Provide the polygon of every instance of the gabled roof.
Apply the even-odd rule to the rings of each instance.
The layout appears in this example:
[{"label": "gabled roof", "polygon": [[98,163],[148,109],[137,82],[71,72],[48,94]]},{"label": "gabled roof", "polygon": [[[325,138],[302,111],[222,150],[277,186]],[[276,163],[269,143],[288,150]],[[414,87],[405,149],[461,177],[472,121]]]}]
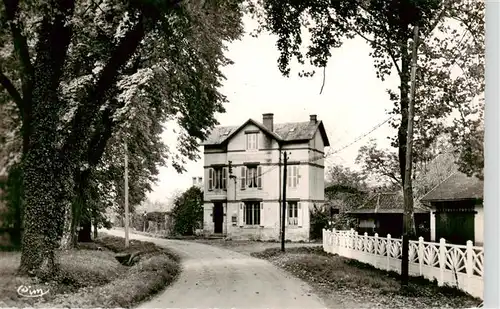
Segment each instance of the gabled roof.
[{"label": "gabled roof", "polygon": [[483,194],[484,182],[476,177],[470,177],[460,172],[455,172],[429,192],[425,196],[421,198],[421,202],[430,202],[451,201],[483,199]]},{"label": "gabled roof", "polygon": [[228,141],[241,130],[249,124],[252,124],[256,126],[269,136],[280,142],[290,142],[307,141],[313,139],[316,132],[319,130],[324,142],[325,147],[330,146],[328,138],[322,121],[317,121],[316,123],[308,122],[278,123],[273,125],[274,132],[272,132],[266,127],[263,124],[252,119],[246,120],[246,122],[239,126],[233,126],[215,127],[210,133],[206,140],[201,143],[201,145],[217,145],[222,144]]},{"label": "gabled roof", "polygon": [[[390,193],[378,193],[369,198],[363,205],[358,208],[348,212],[350,214],[359,214],[378,213],[382,214],[397,213],[404,213],[404,198],[402,192],[392,192]],[[431,211],[423,206],[415,204],[414,207],[414,213],[426,213]]]}]

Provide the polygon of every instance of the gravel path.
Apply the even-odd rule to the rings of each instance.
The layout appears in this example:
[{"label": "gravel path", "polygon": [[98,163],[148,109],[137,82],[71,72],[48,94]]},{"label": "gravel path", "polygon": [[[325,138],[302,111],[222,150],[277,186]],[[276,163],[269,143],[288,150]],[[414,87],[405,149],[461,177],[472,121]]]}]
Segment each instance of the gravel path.
[{"label": "gravel path", "polygon": [[[178,280],[150,301],[142,304],[139,308],[242,308],[271,308],[275,309],[284,308],[304,308],[313,309],[326,307],[319,297],[311,292],[311,287],[306,283],[286,273],[269,262],[251,257],[247,255],[208,245],[194,242],[153,238],[132,233],[129,238],[153,242],[160,246],[166,247],[181,255],[183,270]],[[115,236],[123,236],[123,231],[115,230],[106,230],[102,232]]]}]

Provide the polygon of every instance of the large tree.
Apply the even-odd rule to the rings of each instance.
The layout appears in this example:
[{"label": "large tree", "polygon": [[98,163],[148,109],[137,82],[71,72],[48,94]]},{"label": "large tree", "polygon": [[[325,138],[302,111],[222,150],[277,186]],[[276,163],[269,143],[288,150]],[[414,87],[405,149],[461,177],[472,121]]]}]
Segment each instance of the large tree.
[{"label": "large tree", "polygon": [[[408,239],[416,236],[413,215],[413,203],[411,177],[413,158],[407,162],[407,151],[412,154],[411,149],[407,150],[407,143],[424,147],[432,142],[437,133],[444,129],[442,122],[454,111],[468,105],[481,94],[484,87],[484,2],[475,0],[462,1],[456,0],[368,0],[346,1],[296,1],[260,0],[252,12],[260,16],[262,28],[278,36],[277,46],[281,53],[278,62],[279,69],[285,76],[290,74],[290,60],[295,57],[301,64],[307,56],[313,66],[326,68],[332,48],[340,47],[345,39],[357,36],[362,37],[372,48],[371,54],[379,78],[383,80],[394,71],[399,78],[399,89],[388,89],[389,98],[394,102],[393,125],[397,130],[393,145],[397,148],[399,168],[405,199],[404,230],[404,247],[407,247]],[[415,113],[409,117],[412,48],[416,43],[417,73],[414,101]],[[311,37],[305,57],[301,51],[303,28],[308,28]],[[415,136],[408,139],[408,127],[414,127]],[[413,29],[418,29],[418,43],[413,40]],[[458,75],[452,70],[458,66],[463,71]],[[415,125],[409,126],[415,119]]]},{"label": "large tree", "polygon": [[[286,2],[271,0],[262,0],[252,8],[261,21],[262,30],[267,30],[278,36],[278,48],[281,52],[278,62],[278,67],[282,73],[288,76],[290,72],[290,61],[294,58],[304,64],[307,57],[313,66],[326,68],[331,49],[341,47],[344,40],[357,36],[363,38],[372,48],[371,54],[373,58],[378,77],[383,80],[390,74],[397,74],[400,81],[398,89],[388,89],[389,98],[394,101],[394,109],[389,112],[395,116],[391,122],[398,131],[393,144],[397,149],[400,180],[404,183],[406,159],[406,142],[408,122],[408,109],[410,86],[410,66],[413,26],[418,23],[421,37],[419,48],[417,83],[415,103],[415,139],[413,143],[416,148],[425,148],[434,141],[435,136],[444,129],[443,120],[453,112],[462,109],[468,109],[469,113],[473,113],[472,109],[466,107],[484,90],[484,42],[484,3],[480,1],[435,0],[415,1],[410,0],[402,1],[372,0],[360,1],[298,1]],[[303,28],[309,31],[310,39],[305,56],[301,51]],[[456,72],[458,66],[464,73]],[[418,160],[420,152],[415,154]]]},{"label": "large tree", "polygon": [[62,236],[67,211],[74,200],[76,188],[88,178],[99,164],[108,142],[115,132],[119,116],[130,113],[135,102],[145,101],[161,115],[174,115],[184,131],[181,153],[189,158],[196,156],[197,139],[205,137],[208,130],[216,124],[214,112],[222,112],[225,97],[217,91],[223,77],[219,67],[230,62],[224,56],[225,42],[238,38],[241,32],[241,13],[238,1],[152,1],[146,0],[116,1],[66,0],[34,1],[4,0],[0,10],[0,42],[1,52],[0,83],[12,102],[16,105],[21,125],[23,185],[25,208],[25,224],[20,271],[25,272],[44,270],[50,274],[57,270],[54,253]]}]

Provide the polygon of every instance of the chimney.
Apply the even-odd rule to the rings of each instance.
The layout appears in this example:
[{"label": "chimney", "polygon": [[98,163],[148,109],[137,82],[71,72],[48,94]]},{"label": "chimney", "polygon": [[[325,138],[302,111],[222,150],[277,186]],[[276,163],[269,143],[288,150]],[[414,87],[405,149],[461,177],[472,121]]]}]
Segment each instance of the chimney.
[{"label": "chimney", "polygon": [[202,177],[198,177],[198,184],[201,185],[202,185]]},{"label": "chimney", "polygon": [[197,177],[192,177],[193,185],[194,186],[196,186],[197,185],[196,178]]},{"label": "chimney", "polygon": [[263,114],[263,125],[267,128],[272,132],[273,132],[273,113],[265,113],[267,114]]},{"label": "chimney", "polygon": [[310,122],[314,124],[318,123],[317,122],[317,115],[313,114],[314,115],[310,115]]}]

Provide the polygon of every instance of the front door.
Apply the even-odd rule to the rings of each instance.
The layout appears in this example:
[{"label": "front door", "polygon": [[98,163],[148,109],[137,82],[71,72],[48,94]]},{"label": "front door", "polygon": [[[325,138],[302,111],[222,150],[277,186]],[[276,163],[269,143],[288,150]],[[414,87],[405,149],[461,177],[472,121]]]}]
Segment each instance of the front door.
[{"label": "front door", "polygon": [[217,202],[215,203],[214,204],[213,211],[214,229],[214,233],[222,233],[223,231],[223,203],[221,202]]}]

